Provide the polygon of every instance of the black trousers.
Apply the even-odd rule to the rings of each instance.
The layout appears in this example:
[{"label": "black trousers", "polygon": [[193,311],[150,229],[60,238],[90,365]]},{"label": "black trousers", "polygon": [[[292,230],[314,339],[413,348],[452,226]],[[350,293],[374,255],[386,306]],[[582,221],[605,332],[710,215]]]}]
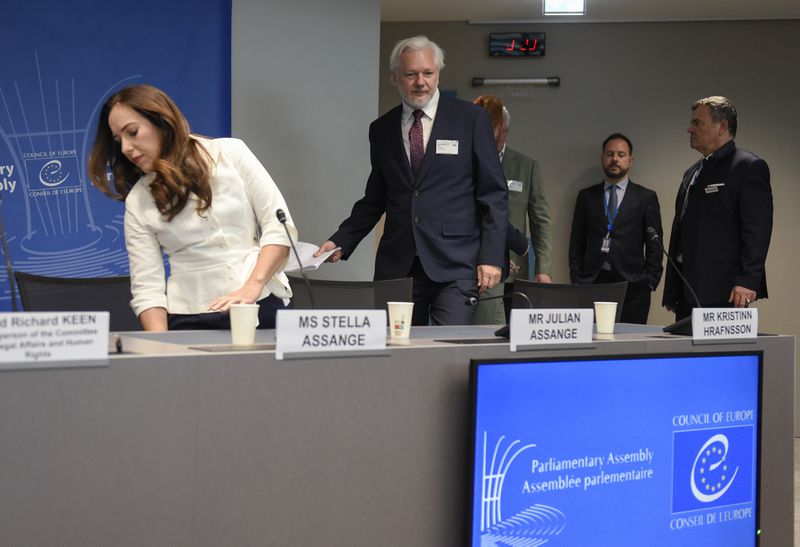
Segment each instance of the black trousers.
[{"label": "black trousers", "polygon": [[416,326],[441,325],[470,325],[476,308],[467,302],[472,297],[478,297],[477,282],[477,276],[469,279],[446,282],[436,282],[431,280],[424,271],[419,259],[415,257],[409,276],[413,278],[413,297],[414,307],[412,319],[412,325]]},{"label": "black trousers", "polygon": [[[168,314],[168,330],[230,330],[230,316],[228,312],[211,312],[199,314]],[[275,329],[275,318],[277,310],[285,308],[282,300],[272,294],[258,302],[260,307],[258,316],[259,320],[258,329]]]},{"label": "black trousers", "polygon": [[[628,282],[625,298],[621,311],[620,322],[626,323],[645,324],[647,323],[651,301],[651,290],[646,281],[642,282]],[[596,279],[594,283],[608,283],[626,281],[621,275],[613,271],[602,270]]]}]

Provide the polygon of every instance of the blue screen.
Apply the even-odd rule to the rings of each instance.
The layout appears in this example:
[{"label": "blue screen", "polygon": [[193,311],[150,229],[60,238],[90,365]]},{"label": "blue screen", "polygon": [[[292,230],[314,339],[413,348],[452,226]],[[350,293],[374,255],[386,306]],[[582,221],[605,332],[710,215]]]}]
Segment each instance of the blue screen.
[{"label": "blue screen", "polygon": [[474,436],[472,478],[471,545],[483,547],[528,546],[709,546],[732,547],[756,545],[760,372],[761,354],[698,355],[506,362],[479,361],[472,364]]}]

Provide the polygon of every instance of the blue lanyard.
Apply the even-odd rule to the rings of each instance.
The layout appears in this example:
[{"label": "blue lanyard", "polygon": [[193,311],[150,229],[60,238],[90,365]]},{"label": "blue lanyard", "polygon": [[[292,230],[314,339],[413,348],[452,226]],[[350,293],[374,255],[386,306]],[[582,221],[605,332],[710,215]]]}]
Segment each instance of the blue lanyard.
[{"label": "blue lanyard", "polygon": [[[617,205],[617,209],[614,213],[613,219],[608,208],[608,201],[605,195],[607,192],[607,188],[603,193],[603,198],[604,208],[608,223],[607,226],[607,232],[609,235],[612,231],[615,220],[618,214],[619,206],[619,201]],[[614,186],[609,186],[609,188],[615,188],[613,192],[617,192],[615,184]]]}]

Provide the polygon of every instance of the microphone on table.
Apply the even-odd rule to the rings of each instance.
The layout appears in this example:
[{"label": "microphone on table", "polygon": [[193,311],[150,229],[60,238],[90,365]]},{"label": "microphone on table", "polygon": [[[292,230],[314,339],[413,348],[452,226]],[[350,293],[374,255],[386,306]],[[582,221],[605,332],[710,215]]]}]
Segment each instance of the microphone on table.
[{"label": "microphone on table", "polygon": [[[647,234],[651,240],[657,243],[659,248],[667,258],[669,263],[678,275],[684,285],[689,291],[694,300],[697,308],[702,308],[699,299],[691,285],[672,258],[664,248],[662,241],[656,229],[651,226],[646,229]],[[690,315],[669,325],[663,327],[663,331],[671,334],[692,335],[692,316]]]},{"label": "microphone on table", "polygon": [[[471,306],[476,306],[481,302],[499,299],[508,299],[517,296],[523,299],[527,304],[527,309],[532,309],[533,307],[530,300],[527,295],[521,292],[515,291],[506,294],[480,298],[482,297],[471,297],[466,300],[465,304]],[[510,333],[509,325],[507,324],[500,328],[494,333],[496,337],[508,338]]]},{"label": "microphone on table", "polygon": [[286,225],[287,218],[285,212],[281,209],[277,209],[276,214],[277,220],[283,225],[290,243],[293,253],[298,263],[302,277],[307,288],[311,309],[316,309],[314,302],[313,295],[309,280],[306,274],[301,260],[292,238]]}]

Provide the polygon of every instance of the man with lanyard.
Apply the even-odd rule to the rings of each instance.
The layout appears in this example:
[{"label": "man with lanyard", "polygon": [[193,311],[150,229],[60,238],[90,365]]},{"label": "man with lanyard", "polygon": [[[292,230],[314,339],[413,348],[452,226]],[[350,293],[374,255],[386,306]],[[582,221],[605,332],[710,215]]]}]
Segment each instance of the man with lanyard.
[{"label": "man with lanyard", "polygon": [[605,177],[604,181],[581,190],[578,195],[572,222],[569,253],[570,276],[573,283],[606,283],[628,281],[628,286],[620,317],[620,322],[646,324],[649,312],[651,293],[658,285],[663,269],[661,248],[648,236],[648,228],[654,228],[660,237],[662,233],[660,209],[656,193],[628,179],[628,173],[633,162],[632,143],[625,135],[614,133],[604,140],[601,162]]}]

